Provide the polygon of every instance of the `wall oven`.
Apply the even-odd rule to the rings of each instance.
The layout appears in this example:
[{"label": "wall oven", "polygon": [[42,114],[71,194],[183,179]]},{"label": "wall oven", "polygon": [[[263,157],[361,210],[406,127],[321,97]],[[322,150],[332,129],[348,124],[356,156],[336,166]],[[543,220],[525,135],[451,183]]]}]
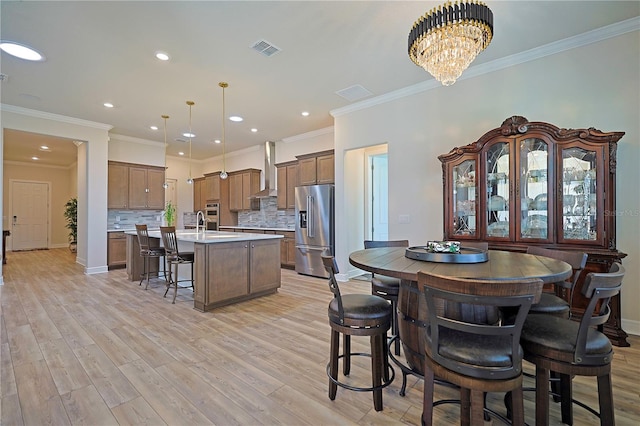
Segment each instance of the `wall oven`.
[{"label": "wall oven", "polygon": [[206,230],[210,230],[217,231],[219,224],[219,211],[220,213],[219,203],[211,202],[207,202],[205,209],[205,222]]}]

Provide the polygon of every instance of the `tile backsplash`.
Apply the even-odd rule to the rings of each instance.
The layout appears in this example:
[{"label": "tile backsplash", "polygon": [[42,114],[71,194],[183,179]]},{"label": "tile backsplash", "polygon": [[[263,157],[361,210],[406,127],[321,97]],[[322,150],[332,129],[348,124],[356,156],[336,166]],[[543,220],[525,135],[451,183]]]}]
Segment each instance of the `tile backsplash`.
[{"label": "tile backsplash", "polygon": [[107,229],[134,229],[136,224],[146,224],[150,228],[159,228],[162,223],[162,210],[124,210],[108,209],[108,218]]},{"label": "tile backsplash", "polygon": [[277,210],[277,197],[260,198],[260,211],[246,211],[238,212],[238,226],[262,227],[275,228],[284,228],[295,229],[295,210]]}]

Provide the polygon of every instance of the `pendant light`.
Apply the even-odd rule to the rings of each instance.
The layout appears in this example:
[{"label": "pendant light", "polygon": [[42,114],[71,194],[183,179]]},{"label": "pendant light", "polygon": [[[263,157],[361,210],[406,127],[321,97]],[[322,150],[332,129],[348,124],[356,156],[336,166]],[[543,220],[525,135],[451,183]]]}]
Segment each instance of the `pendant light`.
[{"label": "pendant light", "polygon": [[192,101],[186,101],[186,103],[189,107],[189,176],[187,180],[188,185],[189,184],[193,184],[192,171],[192,135],[193,137],[192,128],[192,107],[195,103]]},{"label": "pendant light", "polygon": [[164,162],[165,176],[165,180],[163,184],[163,189],[167,189],[169,186],[166,180],[166,168],[167,170],[166,163],[167,143],[166,123],[169,116],[167,115],[163,115],[161,116],[164,121]]},{"label": "pendant light", "polygon": [[225,90],[228,86],[228,83],[224,82],[220,82],[219,85],[222,89],[222,137],[223,159],[223,164],[222,171],[220,175],[220,179],[227,179],[228,175],[226,171],[226,146],[225,117],[226,116],[225,109]]}]

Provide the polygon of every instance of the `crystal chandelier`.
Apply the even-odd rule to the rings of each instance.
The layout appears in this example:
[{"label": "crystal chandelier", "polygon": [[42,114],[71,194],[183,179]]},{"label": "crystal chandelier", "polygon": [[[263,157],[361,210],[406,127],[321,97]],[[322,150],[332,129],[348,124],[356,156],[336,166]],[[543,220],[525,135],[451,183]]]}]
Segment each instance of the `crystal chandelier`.
[{"label": "crystal chandelier", "polygon": [[226,159],[225,152],[226,146],[225,148],[226,143],[225,124],[225,90],[228,86],[228,83],[224,82],[220,82],[219,85],[222,89],[222,137],[223,159],[223,164],[222,171],[220,175],[220,179],[227,179],[228,175],[226,171]]},{"label": "crystal chandelier", "polygon": [[408,53],[412,61],[426,70],[445,86],[450,86],[457,80],[478,54],[488,46],[493,36],[493,13],[485,4],[478,1],[452,3],[448,0],[445,4],[433,9],[415,22],[409,34],[408,41]]}]

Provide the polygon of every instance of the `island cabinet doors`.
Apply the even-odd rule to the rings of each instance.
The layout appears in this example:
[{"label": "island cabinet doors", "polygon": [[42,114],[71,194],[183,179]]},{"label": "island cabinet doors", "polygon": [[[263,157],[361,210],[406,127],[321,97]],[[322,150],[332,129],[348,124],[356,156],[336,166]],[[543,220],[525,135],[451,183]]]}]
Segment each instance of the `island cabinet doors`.
[{"label": "island cabinet doors", "polygon": [[280,286],[280,240],[276,239],[266,240],[231,242],[212,244],[194,244],[195,262],[195,280],[194,307],[199,310],[204,311],[259,296],[276,291]]}]

